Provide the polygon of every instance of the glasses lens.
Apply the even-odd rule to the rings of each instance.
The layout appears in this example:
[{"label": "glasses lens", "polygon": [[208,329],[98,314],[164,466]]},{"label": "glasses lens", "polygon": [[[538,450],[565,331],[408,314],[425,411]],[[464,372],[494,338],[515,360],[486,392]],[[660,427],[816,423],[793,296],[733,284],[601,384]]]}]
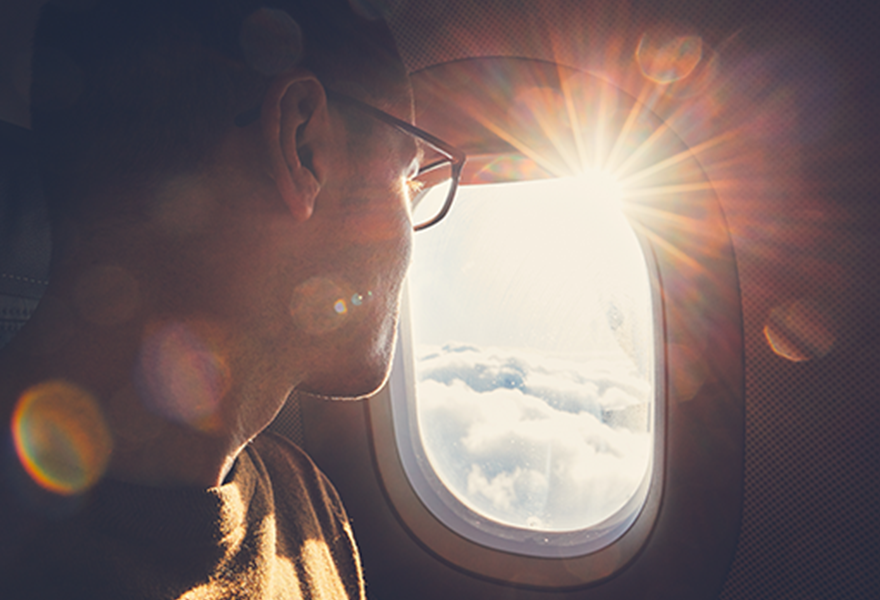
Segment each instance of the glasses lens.
[{"label": "glasses lens", "polygon": [[441,214],[448,200],[452,183],[452,170],[450,162],[445,161],[426,168],[415,180],[415,191],[413,199],[413,223],[417,227],[428,223]]}]

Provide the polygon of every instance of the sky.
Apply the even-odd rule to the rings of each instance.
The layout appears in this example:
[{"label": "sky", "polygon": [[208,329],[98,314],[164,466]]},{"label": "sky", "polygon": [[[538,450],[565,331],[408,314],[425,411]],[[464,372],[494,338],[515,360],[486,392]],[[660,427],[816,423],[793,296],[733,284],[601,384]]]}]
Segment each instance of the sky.
[{"label": "sky", "polygon": [[608,196],[603,181],[570,178],[462,187],[449,215],[437,226],[415,235],[413,261],[408,280],[412,314],[417,340],[438,345],[453,340],[482,344],[540,349],[553,353],[607,353],[610,341],[605,323],[608,311],[641,316],[629,320],[626,327],[644,327],[650,299],[647,273],[641,248],[616,199]]},{"label": "sky", "polygon": [[591,526],[614,514],[633,495],[647,469],[652,437],[648,425],[651,382],[642,379],[628,359],[577,361],[508,349],[449,344],[443,347],[422,346],[418,358],[417,410],[420,433],[428,456],[439,477],[466,505],[497,521],[518,526],[554,531],[578,529]]},{"label": "sky", "polygon": [[562,179],[464,188],[443,225],[416,234],[408,291],[415,346],[418,421],[426,452],[438,476],[467,506],[499,522],[550,531],[586,528],[614,514],[636,490],[648,466],[652,436],[647,427],[653,388],[653,332],[650,287],[642,249],[606,182],[583,179],[575,181]]}]

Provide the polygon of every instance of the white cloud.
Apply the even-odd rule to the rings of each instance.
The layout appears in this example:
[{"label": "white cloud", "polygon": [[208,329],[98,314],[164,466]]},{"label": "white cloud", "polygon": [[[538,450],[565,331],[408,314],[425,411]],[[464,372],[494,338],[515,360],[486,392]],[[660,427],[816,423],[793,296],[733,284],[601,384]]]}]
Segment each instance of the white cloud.
[{"label": "white cloud", "polygon": [[625,361],[579,361],[544,357],[526,352],[447,345],[442,348],[424,348],[418,363],[419,382],[418,391],[419,422],[428,455],[442,480],[467,504],[494,519],[516,525],[552,530],[564,530],[590,526],[610,516],[627,501],[639,484],[647,467],[651,436],[646,429],[647,418],[619,418],[630,413],[645,415],[651,384],[638,378],[634,365]]}]

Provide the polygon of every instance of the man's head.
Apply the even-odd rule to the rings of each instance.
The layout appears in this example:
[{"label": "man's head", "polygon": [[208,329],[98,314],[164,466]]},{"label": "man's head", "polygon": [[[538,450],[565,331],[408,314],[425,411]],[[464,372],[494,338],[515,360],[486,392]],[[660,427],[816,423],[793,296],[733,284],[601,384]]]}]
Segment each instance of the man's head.
[{"label": "man's head", "polygon": [[295,375],[302,389],[328,394],[363,395],[383,382],[391,352],[402,279],[408,262],[411,227],[405,179],[416,156],[412,141],[384,124],[327,98],[331,88],[410,120],[411,98],[406,75],[386,25],[360,16],[343,0],[102,0],[86,11],[48,6],[36,34],[32,122],[40,144],[52,218],[60,231],[79,230],[81,235],[63,238],[65,251],[85,253],[83,260],[107,263],[140,291],[144,335],[136,379],[143,384],[164,374],[151,371],[154,351],[190,338],[200,348],[210,347],[234,381],[246,374],[261,383]]},{"label": "man's head", "polygon": [[[325,87],[363,94],[374,99],[392,99],[408,93],[408,80],[385,22],[362,17],[344,0],[90,0],[74,2],[52,1],[45,7],[35,38],[34,81],[32,93],[33,126],[43,151],[42,167],[53,217],[77,216],[91,209],[84,196],[92,196],[96,187],[149,186],[174,174],[195,169],[240,113],[259,105],[274,77],[296,65],[313,73]],[[105,212],[113,207],[96,207]]]}]

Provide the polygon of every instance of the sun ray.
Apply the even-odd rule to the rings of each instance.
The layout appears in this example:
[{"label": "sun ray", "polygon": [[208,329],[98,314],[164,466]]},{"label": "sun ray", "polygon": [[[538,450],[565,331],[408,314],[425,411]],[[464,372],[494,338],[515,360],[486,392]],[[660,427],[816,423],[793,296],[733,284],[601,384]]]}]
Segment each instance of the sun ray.
[{"label": "sun ray", "polygon": [[[679,164],[686,160],[695,158],[702,153],[718,145],[730,140],[736,135],[736,131],[729,131],[723,133],[697,145],[677,153],[664,160],[659,161],[644,169],[620,180],[624,186],[630,185],[634,182],[643,179],[648,176],[664,170]],[[652,145],[653,140],[657,138],[661,129],[658,129],[634,154],[641,154],[644,147]],[[663,132],[668,131],[670,127],[667,123],[663,127]]]},{"label": "sun ray", "polygon": [[486,116],[478,113],[471,114],[478,123],[525,155],[528,158],[534,161],[542,168],[555,177],[560,177],[566,174],[559,171],[559,167],[534,150],[527,144],[508,131],[506,127],[496,123]]},{"label": "sun ray", "polygon": [[610,86],[603,86],[599,93],[599,104],[598,113],[599,117],[595,126],[596,134],[596,156],[595,160],[596,166],[600,169],[604,168],[607,162],[606,139],[608,117],[612,114],[609,109],[609,104],[614,101],[608,98],[610,91]]},{"label": "sun ray", "polygon": [[650,216],[652,221],[659,223],[664,223],[671,228],[673,227],[677,230],[697,232],[701,231],[705,225],[704,221],[698,218],[690,217],[671,211],[649,206],[640,206],[634,211],[643,217]]},{"label": "sun ray", "polygon": [[574,133],[575,148],[578,156],[579,170],[585,170],[588,166],[588,160],[587,151],[582,136],[578,133],[581,131],[580,126],[579,112],[575,105],[574,98],[574,94],[570,84],[571,80],[563,77],[560,72],[560,77],[562,93],[568,118],[571,125],[571,129]]},{"label": "sun ray", "polygon": [[621,151],[624,142],[630,138],[634,131],[636,122],[638,118],[644,115],[644,102],[649,92],[648,87],[643,87],[641,92],[637,100],[628,112],[626,121],[625,121],[606,162],[606,168],[612,172],[617,172],[617,166],[615,163]]},{"label": "sun ray", "polygon": [[686,266],[696,271],[703,269],[697,260],[671,242],[667,237],[659,234],[636,221],[631,223],[634,231],[646,237],[652,243],[658,246],[669,253],[679,266]]},{"label": "sun ray", "polygon": [[664,135],[668,134],[671,125],[664,123],[655,129],[648,138],[633,151],[614,172],[615,177],[622,180],[622,175],[645,153],[654,147],[655,143]]},{"label": "sun ray", "polygon": [[645,197],[701,191],[716,191],[720,188],[725,187],[734,187],[739,183],[733,180],[724,182],[711,182],[685,183],[661,186],[652,186],[644,188],[633,189],[622,186],[623,191],[622,196],[623,199],[631,199]]},{"label": "sun ray", "polygon": [[567,138],[572,137],[577,138],[577,135],[563,136],[563,131],[569,132],[576,131],[568,124],[560,123],[559,112],[556,108],[556,99],[561,99],[564,105],[565,100],[552,91],[543,89],[539,91],[542,96],[532,115],[537,121],[541,131],[552,145],[564,162],[570,173],[577,173],[579,165],[575,157],[570,156],[565,143]]}]

